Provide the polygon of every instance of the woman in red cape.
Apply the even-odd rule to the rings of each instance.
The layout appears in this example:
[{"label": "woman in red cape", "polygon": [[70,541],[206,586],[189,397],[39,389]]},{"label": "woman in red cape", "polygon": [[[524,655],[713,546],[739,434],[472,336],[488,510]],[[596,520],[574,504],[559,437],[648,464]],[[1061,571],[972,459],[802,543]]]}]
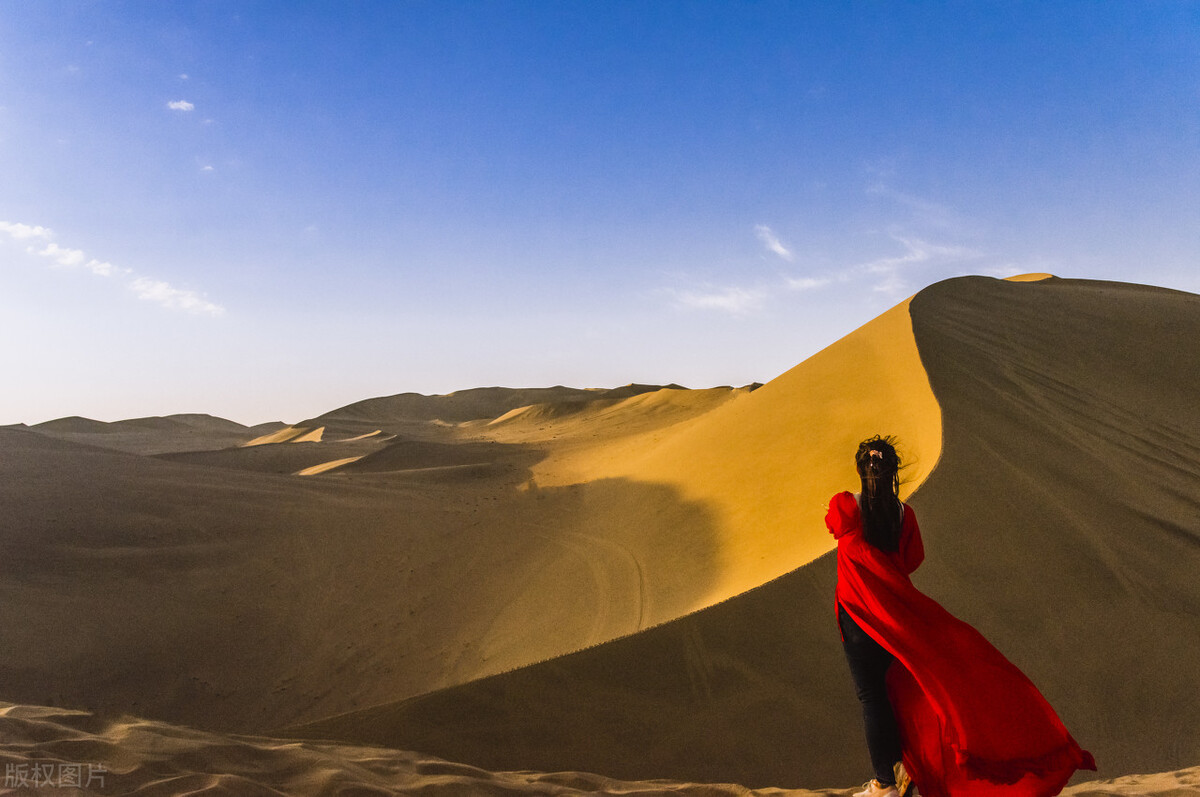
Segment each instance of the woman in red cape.
[{"label": "woman in red cape", "polygon": [[897,499],[899,462],[891,439],[876,437],[861,443],[855,460],[863,488],[861,495],[843,492],[832,497],[825,523],[837,541],[837,610],[847,658],[863,708],[869,750],[876,776],[857,797],[903,797],[912,781],[924,797],[1049,797],[1058,793],[1077,769],[1096,769],[1094,759],[1075,742],[1049,704],[1029,679],[971,626],[959,620],[913,586],[909,577],[925,557],[914,510]]}]

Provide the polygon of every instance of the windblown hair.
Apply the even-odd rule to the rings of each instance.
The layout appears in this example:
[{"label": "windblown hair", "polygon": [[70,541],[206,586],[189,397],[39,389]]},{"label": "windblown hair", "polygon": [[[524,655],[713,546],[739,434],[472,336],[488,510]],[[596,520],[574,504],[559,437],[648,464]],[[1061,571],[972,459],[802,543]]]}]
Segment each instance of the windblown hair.
[{"label": "windblown hair", "polygon": [[894,438],[877,435],[860,443],[855,459],[857,471],[861,479],[862,487],[860,504],[864,537],[871,544],[884,551],[893,552],[898,551],[902,522],[902,505],[898,497],[900,461],[896,452]]}]

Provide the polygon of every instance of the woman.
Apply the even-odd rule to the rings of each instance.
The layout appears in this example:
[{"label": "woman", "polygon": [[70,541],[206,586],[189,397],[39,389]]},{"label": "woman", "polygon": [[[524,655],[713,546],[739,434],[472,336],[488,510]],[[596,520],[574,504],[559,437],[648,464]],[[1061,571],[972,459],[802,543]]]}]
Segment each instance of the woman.
[{"label": "woman", "polygon": [[1059,792],[1076,769],[1096,769],[1092,756],[1080,748],[1035,686],[972,627],[955,618],[913,586],[909,577],[925,557],[915,513],[897,498],[900,464],[892,439],[877,437],[861,442],[855,459],[862,486],[861,494],[840,493],[832,497],[825,523],[838,542],[836,602],[839,625],[848,662],[862,706],[868,747],[875,776],[856,797],[903,797],[913,783],[924,797],[1048,797]]}]

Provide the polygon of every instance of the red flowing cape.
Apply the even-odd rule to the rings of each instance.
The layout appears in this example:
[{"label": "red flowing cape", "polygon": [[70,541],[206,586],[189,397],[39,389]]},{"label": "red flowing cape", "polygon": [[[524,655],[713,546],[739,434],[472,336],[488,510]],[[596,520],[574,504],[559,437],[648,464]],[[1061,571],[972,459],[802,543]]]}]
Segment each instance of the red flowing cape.
[{"label": "red flowing cape", "polygon": [[860,509],[855,495],[845,491],[832,498],[825,523],[838,542],[836,600],[859,626],[898,659],[888,672],[888,690],[902,738],[904,764],[924,797],[1048,797],[1059,793],[1076,769],[1097,769],[1093,757],[1077,744],[1047,701],[1029,679],[978,632],[912,586],[909,575],[923,561],[924,551],[915,514],[906,504],[899,552],[884,552],[867,542],[862,533]]}]

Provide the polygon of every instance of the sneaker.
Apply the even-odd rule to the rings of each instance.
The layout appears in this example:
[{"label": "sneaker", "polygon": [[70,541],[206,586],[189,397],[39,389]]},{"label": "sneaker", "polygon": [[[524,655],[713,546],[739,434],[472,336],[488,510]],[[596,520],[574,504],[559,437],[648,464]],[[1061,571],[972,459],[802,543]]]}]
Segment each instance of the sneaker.
[{"label": "sneaker", "polygon": [[903,761],[898,761],[894,767],[894,773],[896,780],[896,790],[899,797],[907,797],[912,786],[912,782],[911,778],[907,772]]},{"label": "sneaker", "polygon": [[855,793],[852,797],[899,797],[896,787],[892,785],[885,785],[881,783],[875,778],[865,784],[862,791]]}]

